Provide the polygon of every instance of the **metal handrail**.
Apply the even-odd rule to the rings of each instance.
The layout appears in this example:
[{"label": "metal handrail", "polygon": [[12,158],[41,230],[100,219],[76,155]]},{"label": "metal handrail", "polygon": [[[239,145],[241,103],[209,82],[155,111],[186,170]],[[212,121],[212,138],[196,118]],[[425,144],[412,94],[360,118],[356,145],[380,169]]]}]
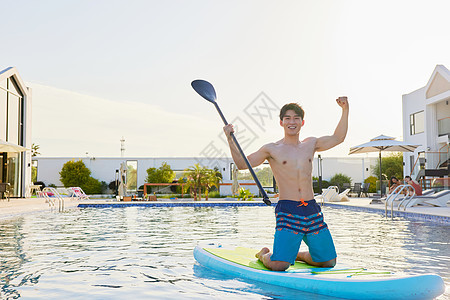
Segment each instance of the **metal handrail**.
[{"label": "metal handrail", "polygon": [[[54,199],[58,199],[58,211],[60,212],[64,211],[65,202],[63,198],[60,194],[55,188],[49,187],[45,187],[39,194],[39,196],[44,198],[48,201],[49,205],[49,206],[54,207],[56,206]],[[53,194],[55,198],[50,197],[48,194],[49,192]]]},{"label": "metal handrail", "polygon": [[[388,208],[387,208],[390,201],[391,201],[391,219],[393,219],[393,215],[394,203],[396,199],[400,196],[405,189],[409,190],[412,186],[408,184],[403,184],[405,185],[401,185],[397,186],[391,194],[389,194],[385,201],[385,216],[387,219],[388,212]],[[415,190],[413,194],[414,195],[408,195],[408,192],[399,204],[397,208],[399,210],[401,203],[407,199],[411,199],[415,194]]]}]

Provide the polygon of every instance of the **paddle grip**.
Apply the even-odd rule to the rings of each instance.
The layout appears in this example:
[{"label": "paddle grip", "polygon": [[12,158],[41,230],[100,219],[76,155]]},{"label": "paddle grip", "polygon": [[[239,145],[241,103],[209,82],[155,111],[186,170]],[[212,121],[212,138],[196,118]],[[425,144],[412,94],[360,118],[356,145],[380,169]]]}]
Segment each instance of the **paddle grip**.
[{"label": "paddle grip", "polygon": [[[262,195],[263,199],[263,201],[266,205],[271,206],[271,202],[267,194],[263,188],[252,167],[244,153],[237,140],[234,134],[232,133],[231,132],[231,136],[240,153],[244,160],[259,190]],[[216,102],[214,102],[214,104],[217,110],[225,125],[229,125],[225,118]]]}]

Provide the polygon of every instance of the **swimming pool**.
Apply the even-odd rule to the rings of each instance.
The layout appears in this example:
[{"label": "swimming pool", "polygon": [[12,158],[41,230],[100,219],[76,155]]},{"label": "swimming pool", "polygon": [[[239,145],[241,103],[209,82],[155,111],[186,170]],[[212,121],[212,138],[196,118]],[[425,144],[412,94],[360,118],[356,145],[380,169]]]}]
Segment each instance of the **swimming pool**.
[{"label": "swimming pool", "polygon": [[[275,220],[272,207],[127,207],[123,208],[83,208],[61,213],[34,214],[0,222],[0,275],[1,285],[0,298],[49,299],[122,299],[126,298],[179,299],[271,299],[276,298],[333,299],[269,285],[233,279],[206,269],[195,263],[192,252],[198,241],[220,241],[225,244],[258,247],[271,245]],[[419,273],[438,273],[450,286],[450,229],[448,225],[430,224],[398,218],[393,221],[376,214],[325,207],[324,214],[334,238],[340,262],[354,266],[405,271],[415,270]],[[450,299],[449,291],[438,299]]]}]

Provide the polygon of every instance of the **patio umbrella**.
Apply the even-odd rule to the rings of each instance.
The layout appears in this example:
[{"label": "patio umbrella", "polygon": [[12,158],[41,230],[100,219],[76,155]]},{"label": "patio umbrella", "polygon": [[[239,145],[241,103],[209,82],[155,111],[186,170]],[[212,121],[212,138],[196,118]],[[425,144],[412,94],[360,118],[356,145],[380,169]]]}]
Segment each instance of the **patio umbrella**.
[{"label": "patio umbrella", "polygon": [[356,146],[350,148],[349,154],[353,154],[373,152],[379,152],[379,157],[380,179],[380,184],[381,196],[383,196],[382,185],[381,162],[381,151],[402,152],[413,152],[420,145],[415,145],[407,143],[403,141],[396,141],[394,137],[385,136],[381,135],[370,140],[370,142],[366,143]]},{"label": "patio umbrella", "polygon": [[0,139],[0,153],[3,152],[13,152],[17,153],[27,151],[28,149],[24,147],[8,142]]}]

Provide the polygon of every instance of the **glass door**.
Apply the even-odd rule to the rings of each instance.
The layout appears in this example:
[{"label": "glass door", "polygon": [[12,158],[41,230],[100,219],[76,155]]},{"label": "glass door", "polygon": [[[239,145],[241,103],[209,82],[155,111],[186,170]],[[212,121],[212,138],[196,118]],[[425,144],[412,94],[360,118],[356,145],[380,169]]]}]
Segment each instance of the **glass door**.
[{"label": "glass door", "polygon": [[21,177],[21,154],[19,153],[8,153],[6,165],[6,182],[10,183],[10,186],[12,190],[12,197],[20,197]]}]

